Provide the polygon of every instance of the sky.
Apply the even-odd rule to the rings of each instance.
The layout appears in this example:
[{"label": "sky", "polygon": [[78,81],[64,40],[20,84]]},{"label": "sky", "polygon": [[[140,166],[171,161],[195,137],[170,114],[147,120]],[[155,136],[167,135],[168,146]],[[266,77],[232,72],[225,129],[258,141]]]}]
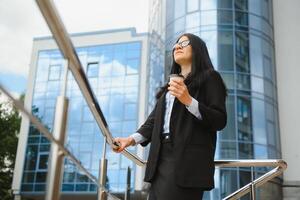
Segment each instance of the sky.
[{"label": "sky", "polygon": [[[29,70],[29,66],[33,41],[33,37],[48,36],[51,34],[34,0],[0,0],[0,83],[16,96],[26,91],[27,78]],[[148,26],[148,10],[149,4],[148,0],[59,0],[53,0],[69,33],[87,32],[122,28],[135,27],[138,33],[147,32]]]}]

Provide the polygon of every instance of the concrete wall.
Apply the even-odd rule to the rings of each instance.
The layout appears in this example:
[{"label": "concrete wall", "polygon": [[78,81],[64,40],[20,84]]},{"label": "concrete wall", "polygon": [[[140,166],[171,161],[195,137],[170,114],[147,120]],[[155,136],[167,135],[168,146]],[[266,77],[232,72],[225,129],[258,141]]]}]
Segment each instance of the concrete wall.
[{"label": "concrete wall", "polygon": [[278,91],[279,113],[280,130],[281,136],[282,157],[288,164],[288,168],[284,174],[284,180],[283,191],[285,200],[293,200],[300,199],[300,108],[299,104],[300,100],[300,21],[300,0],[273,0],[274,16],[274,25],[275,45],[276,57],[277,77]]}]

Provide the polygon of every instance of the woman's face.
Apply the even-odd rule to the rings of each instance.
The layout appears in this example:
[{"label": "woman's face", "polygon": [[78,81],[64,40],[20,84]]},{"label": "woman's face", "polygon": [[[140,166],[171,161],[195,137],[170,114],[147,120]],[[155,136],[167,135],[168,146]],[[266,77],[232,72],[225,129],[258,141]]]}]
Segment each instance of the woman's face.
[{"label": "woman's face", "polygon": [[182,36],[174,46],[174,52],[173,50],[174,59],[176,63],[182,66],[183,65],[191,65],[192,61],[192,48],[190,44],[189,40],[187,36]]}]

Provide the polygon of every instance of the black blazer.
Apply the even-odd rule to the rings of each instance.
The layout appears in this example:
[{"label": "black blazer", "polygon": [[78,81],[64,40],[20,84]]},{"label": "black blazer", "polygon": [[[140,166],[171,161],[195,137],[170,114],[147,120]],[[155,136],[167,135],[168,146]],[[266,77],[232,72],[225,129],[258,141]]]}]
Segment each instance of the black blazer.
[{"label": "black blazer", "polygon": [[[226,98],[226,92],[224,89],[221,76],[217,71],[213,71],[202,85],[201,88],[188,88],[190,95],[199,102],[199,109],[202,119],[200,120],[187,110],[187,108],[176,98],[175,98],[172,110],[170,122],[170,128],[171,136],[174,142],[175,168],[175,180],[178,185],[185,187],[200,187],[204,190],[210,190],[214,188],[214,158],[217,136],[215,132],[224,128],[227,121],[227,117],[225,104]],[[144,181],[151,182],[154,176],[157,166],[161,144],[160,139],[163,130],[166,92],[157,100],[155,107],[148,117],[144,124],[136,131],[148,139],[140,145],[145,146],[150,142],[151,143]]]}]

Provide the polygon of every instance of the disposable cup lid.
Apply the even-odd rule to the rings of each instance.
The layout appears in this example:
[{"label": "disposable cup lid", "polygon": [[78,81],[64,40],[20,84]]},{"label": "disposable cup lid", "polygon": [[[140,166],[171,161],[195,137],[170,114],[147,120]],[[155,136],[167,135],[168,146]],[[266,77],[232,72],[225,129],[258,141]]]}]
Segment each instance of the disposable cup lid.
[{"label": "disposable cup lid", "polygon": [[176,77],[184,78],[184,76],[180,74],[171,74],[170,73],[169,78]]}]

